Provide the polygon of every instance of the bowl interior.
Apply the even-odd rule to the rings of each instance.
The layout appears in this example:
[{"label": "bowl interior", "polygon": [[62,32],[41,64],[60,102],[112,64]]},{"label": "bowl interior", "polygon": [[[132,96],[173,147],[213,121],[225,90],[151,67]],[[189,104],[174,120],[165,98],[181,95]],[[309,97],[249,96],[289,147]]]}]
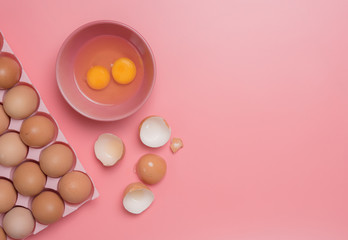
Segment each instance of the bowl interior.
[{"label": "bowl interior", "polygon": [[[76,111],[89,118],[97,120],[107,121],[118,120],[126,117],[137,111],[145,102],[151,93],[155,80],[155,63],[152,51],[147,43],[142,36],[133,29],[121,23],[109,21],[99,21],[84,25],[76,30],[66,39],[61,48],[57,58],[56,69],[56,75],[59,88],[63,96],[66,100]],[[100,104],[89,99],[81,92],[75,79],[74,72],[74,66],[76,57],[81,47],[93,38],[103,35],[110,35],[120,37],[132,44],[137,50],[141,57],[144,69],[144,76],[140,88],[128,99],[118,104],[108,105]]]}]

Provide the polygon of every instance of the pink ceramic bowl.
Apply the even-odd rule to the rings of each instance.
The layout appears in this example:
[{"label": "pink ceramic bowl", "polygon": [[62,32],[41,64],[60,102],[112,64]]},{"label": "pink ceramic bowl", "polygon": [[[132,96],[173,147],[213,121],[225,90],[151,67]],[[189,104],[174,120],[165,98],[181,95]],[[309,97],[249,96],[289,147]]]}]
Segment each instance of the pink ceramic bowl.
[{"label": "pink ceramic bowl", "polygon": [[1,51],[3,44],[3,37],[0,31],[0,51]]},{"label": "pink ceramic bowl", "polygon": [[[110,121],[122,119],[136,112],[147,100],[153,88],[155,81],[156,70],[154,56],[149,45],[141,35],[129,26],[115,21],[95,21],[82,26],[74,31],[64,42],[58,54],[56,65],[56,75],[58,86],[63,96],[70,105],[74,109],[81,114],[91,119],[105,121]],[[74,69],[75,60],[80,48],[87,42],[92,39],[102,35],[112,35],[123,38],[134,46],[140,54],[144,68],[144,75],[141,86],[135,94],[125,101],[117,104],[110,105],[97,103],[91,100],[84,95],[79,88],[75,80]]]}]

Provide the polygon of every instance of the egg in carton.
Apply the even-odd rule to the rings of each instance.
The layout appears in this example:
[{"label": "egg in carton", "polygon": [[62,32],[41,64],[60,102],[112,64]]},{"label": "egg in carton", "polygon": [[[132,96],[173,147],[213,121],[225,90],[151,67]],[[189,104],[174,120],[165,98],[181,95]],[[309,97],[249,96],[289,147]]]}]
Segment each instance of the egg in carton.
[{"label": "egg in carton", "polygon": [[15,56],[0,32],[0,240],[6,239],[23,239],[44,229],[51,224],[75,211],[85,203],[98,197],[98,193],[93,182],[89,177],[78,159],[74,150],[69,144],[44,104],[37,91],[30,81],[18,60]]}]

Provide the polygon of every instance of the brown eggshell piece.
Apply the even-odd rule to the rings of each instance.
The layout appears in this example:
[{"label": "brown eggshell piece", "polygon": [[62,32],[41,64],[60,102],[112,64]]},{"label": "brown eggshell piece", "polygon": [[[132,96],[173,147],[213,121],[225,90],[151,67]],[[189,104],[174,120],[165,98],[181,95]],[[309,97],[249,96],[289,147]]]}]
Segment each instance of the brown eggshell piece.
[{"label": "brown eggshell piece", "polygon": [[182,139],[178,138],[173,138],[171,143],[170,147],[173,153],[175,153],[182,148],[183,148],[184,145],[183,144]]},{"label": "brown eggshell piece", "polygon": [[75,156],[72,150],[67,146],[63,144],[59,143],[55,143],[44,149],[41,153],[39,159],[40,166],[43,172],[48,176],[53,178],[57,178],[62,176],[68,172],[72,167],[75,159]]},{"label": "brown eggshell piece", "polygon": [[34,199],[32,203],[32,212],[36,220],[40,223],[46,225],[53,223],[59,220],[63,215],[65,206],[63,201],[60,197],[59,195],[54,192],[50,191],[44,191],[34,198]]},{"label": "brown eggshell piece", "polygon": [[17,198],[17,193],[12,183],[8,180],[0,178],[0,213],[3,213],[8,211],[15,205]]},{"label": "brown eggshell piece", "polygon": [[32,87],[25,85],[17,85],[9,90],[4,96],[3,105],[4,109],[8,116],[15,119],[23,119],[29,116],[36,111],[39,103],[39,97],[36,91]]},{"label": "brown eggshell piece", "polygon": [[12,58],[8,56],[2,55],[0,55],[0,89],[8,89],[12,87],[19,81],[21,74],[21,68],[17,61],[16,61]]},{"label": "brown eggshell piece", "polygon": [[66,202],[74,204],[78,204],[88,199],[92,190],[92,183],[89,177],[85,174],[79,171],[72,171],[63,176],[60,180],[58,186],[58,191],[61,196]]},{"label": "brown eggshell piece", "polygon": [[23,142],[27,145],[31,147],[42,147],[46,145],[51,142],[54,138],[56,134],[57,130],[55,125],[52,120],[45,116],[41,115],[35,115],[24,120],[21,126],[20,132],[20,136]]},{"label": "brown eggshell piece", "polygon": [[4,106],[0,104],[0,134],[1,134],[7,130],[10,122],[10,118],[9,117],[5,112],[3,107]]},{"label": "brown eggshell piece", "polygon": [[161,157],[155,154],[146,154],[139,159],[136,166],[136,172],[140,180],[148,184],[155,184],[162,180],[166,173],[167,166],[165,160]]},{"label": "brown eggshell piece", "polygon": [[16,166],[23,161],[24,161],[28,151],[28,147],[22,142],[18,133],[14,132],[8,132],[0,136],[0,164],[6,167],[12,167]]},{"label": "brown eggshell piece", "polygon": [[33,196],[39,193],[44,189],[46,182],[46,177],[42,171],[41,170],[38,164],[37,164],[33,162],[29,161],[23,163],[16,168],[13,174],[13,183],[17,191],[21,194],[25,196]]},{"label": "brown eggshell piece", "polygon": [[2,227],[0,227],[0,240],[6,240],[7,238],[5,233]]}]

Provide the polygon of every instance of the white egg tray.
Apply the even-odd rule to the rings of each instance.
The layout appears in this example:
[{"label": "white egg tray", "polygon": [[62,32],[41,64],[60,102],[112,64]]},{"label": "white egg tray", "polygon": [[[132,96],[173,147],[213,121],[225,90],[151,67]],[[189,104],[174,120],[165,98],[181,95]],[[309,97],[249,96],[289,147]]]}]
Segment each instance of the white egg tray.
[{"label": "white egg tray", "polygon": [[[31,115],[33,115],[39,112],[48,115],[55,123],[58,129],[56,137],[51,143],[41,148],[34,148],[28,147],[28,153],[26,159],[32,161],[38,162],[39,160],[40,152],[51,144],[59,142],[67,144],[74,152],[76,161],[74,167],[69,171],[76,170],[86,173],[88,175],[78,159],[74,150],[69,144],[63,134],[60,130],[57,123],[50,114],[40,96],[39,106],[36,112]],[[75,211],[88,201],[95,199],[99,196],[92,179],[93,187],[90,197],[85,201],[79,204],[70,204],[65,201],[65,208],[63,216],[64,217]],[[31,204],[33,197],[24,196],[18,193],[17,194],[17,201],[15,206],[21,206],[27,208],[31,210]],[[12,176],[14,171],[16,167],[5,167],[0,165],[0,178],[6,178],[12,182]],[[60,178],[53,178],[47,177],[46,185],[44,190],[50,189],[58,193],[57,189]],[[20,120],[11,119],[8,129],[5,133],[11,131],[19,132],[22,123],[24,119]],[[24,70],[21,64],[22,71],[21,78],[18,84],[21,83],[26,83],[31,85],[35,89],[39,96],[40,95],[36,88],[32,84],[30,80]],[[8,44],[4,38],[3,46],[1,50],[1,42],[0,45],[0,52],[6,52],[10,53],[14,55]],[[36,223],[35,228],[32,234],[36,234],[44,229],[50,225],[43,225],[37,222]],[[3,97],[7,90],[0,89],[0,103],[4,102],[3,101]],[[0,214],[0,226],[2,226],[2,221],[4,214]],[[3,36],[0,31],[0,37]],[[7,237],[8,240],[12,238]],[[18,57],[17,59],[20,63]]]}]

